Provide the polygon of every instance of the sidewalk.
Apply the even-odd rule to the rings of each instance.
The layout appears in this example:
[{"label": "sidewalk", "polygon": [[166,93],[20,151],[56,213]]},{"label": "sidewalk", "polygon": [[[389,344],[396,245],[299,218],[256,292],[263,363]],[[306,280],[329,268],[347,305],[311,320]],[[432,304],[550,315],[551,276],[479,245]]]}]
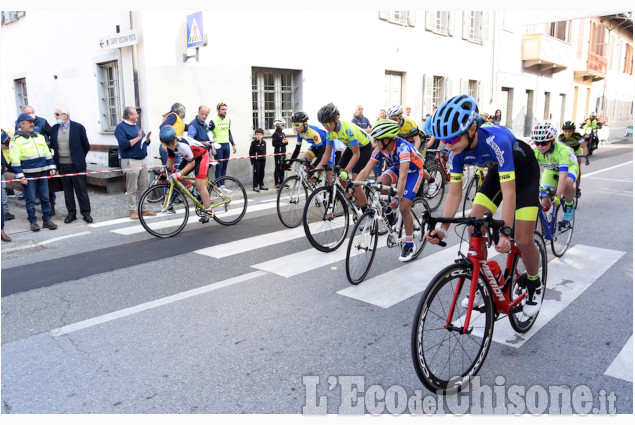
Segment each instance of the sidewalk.
[{"label": "sidewalk", "polygon": [[[24,200],[20,200],[16,197],[8,197],[8,204],[9,212],[15,215],[15,219],[5,222],[4,229],[6,234],[12,238],[12,242],[1,242],[2,251],[14,249],[23,245],[33,245],[32,235],[43,234],[50,238],[57,237],[60,230],[71,229],[78,231],[83,231],[82,227],[87,225],[77,210],[77,220],[65,225],[64,220],[68,214],[65,204],[64,192],[56,192],[55,211],[56,215],[52,216],[52,221],[58,225],[58,229],[53,231],[42,227],[42,215],[41,206],[37,205],[36,210],[37,221],[41,228],[39,232],[31,232]],[[104,190],[90,186],[88,189],[91,207],[91,215],[95,223],[129,216],[127,205],[127,199],[125,193],[109,194]],[[271,186],[268,191],[253,192],[250,185],[245,187],[248,199],[269,194],[276,194],[277,190]]]}]

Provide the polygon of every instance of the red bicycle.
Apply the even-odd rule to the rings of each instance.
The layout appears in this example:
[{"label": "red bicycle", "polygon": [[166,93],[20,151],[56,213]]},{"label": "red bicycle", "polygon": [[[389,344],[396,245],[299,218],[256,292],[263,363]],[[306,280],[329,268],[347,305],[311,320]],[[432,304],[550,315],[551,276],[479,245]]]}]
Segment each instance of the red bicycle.
[{"label": "red bicycle", "polygon": [[[481,247],[482,242],[497,243],[499,229],[505,225],[502,220],[493,219],[490,212],[482,219],[473,218],[432,218],[426,210],[422,215],[430,231],[434,229],[437,223],[449,223],[473,226],[467,257],[459,251],[460,258],[437,274],[428,286],[420,300],[413,324],[411,343],[413,363],[419,379],[430,391],[448,394],[461,390],[478,372],[486,358],[492,339],[495,321],[507,316],[513,329],[520,333],[525,333],[532,327],[538,316],[528,317],[523,314],[523,306],[526,295],[526,288],[521,287],[518,277],[527,272],[520,252],[512,237],[511,250],[507,255],[505,269],[499,274],[500,268],[495,260],[487,262]],[[539,274],[544,286],[547,280],[547,254],[543,238],[539,233],[534,232],[534,241],[540,253]],[[482,235],[482,228],[486,230],[486,235]],[[545,289],[540,292],[544,298]]]}]

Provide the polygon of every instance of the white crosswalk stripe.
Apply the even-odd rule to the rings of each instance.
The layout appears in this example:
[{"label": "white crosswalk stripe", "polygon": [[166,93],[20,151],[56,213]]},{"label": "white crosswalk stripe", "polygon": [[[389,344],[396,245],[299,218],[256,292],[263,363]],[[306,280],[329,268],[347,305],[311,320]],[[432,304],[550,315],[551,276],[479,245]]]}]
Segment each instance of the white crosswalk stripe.
[{"label": "white crosswalk stripe", "polygon": [[629,339],[613,362],[604,374],[606,375],[627,381],[633,383],[633,335]]}]

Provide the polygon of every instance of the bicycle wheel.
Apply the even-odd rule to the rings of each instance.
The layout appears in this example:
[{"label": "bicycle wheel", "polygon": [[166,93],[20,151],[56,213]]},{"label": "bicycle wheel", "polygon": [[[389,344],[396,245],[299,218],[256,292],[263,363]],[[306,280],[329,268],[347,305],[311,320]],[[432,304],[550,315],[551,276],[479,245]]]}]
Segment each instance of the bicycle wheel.
[{"label": "bicycle wheel", "polygon": [[279,218],[283,225],[289,228],[295,228],[301,224],[307,197],[307,189],[299,176],[295,175],[285,179],[281,186],[277,196],[277,211]]},{"label": "bicycle wheel", "polygon": [[232,225],[238,223],[244,216],[246,212],[248,203],[246,191],[243,185],[236,178],[229,176],[222,176],[215,180],[208,188],[208,192],[210,195],[210,201],[212,205],[229,200],[227,203],[214,209],[214,215],[213,219],[220,224],[225,225]]},{"label": "bicycle wheel", "polygon": [[575,212],[571,221],[566,223],[563,219],[564,213],[564,204],[554,208],[556,208],[554,216],[554,228],[551,241],[552,252],[556,257],[560,257],[565,253],[569,246],[573,233],[574,228]]},{"label": "bicycle wheel", "polygon": [[[546,291],[547,275],[548,268],[547,261],[547,252],[544,240],[541,234],[536,231],[533,236],[534,242],[538,249],[539,253],[539,274],[543,287],[541,296],[543,299]],[[526,333],[534,324],[538,316],[528,317],[523,314],[522,309],[517,313],[508,315],[509,320],[512,327],[517,333]],[[513,281],[510,287],[510,301],[514,300],[524,292],[524,288],[521,288],[517,285],[518,277],[526,272],[526,267],[521,257],[518,257],[513,275]]]},{"label": "bicycle wheel", "polygon": [[374,217],[375,215],[375,210],[369,210],[362,215],[357,221],[353,229],[352,235],[349,240],[346,256],[346,274],[348,279],[351,284],[356,285],[365,279],[371,267],[377,248],[378,239],[377,224]]},{"label": "bicycle wheel", "polygon": [[471,180],[467,187],[463,200],[462,208],[463,218],[469,217],[468,211],[471,211],[476,195],[479,189],[478,179],[478,175],[474,175]]},{"label": "bicycle wheel", "polygon": [[[468,332],[462,333],[466,318],[467,309],[462,306],[462,300],[469,295],[472,272],[471,267],[464,263],[449,265],[437,275],[428,286],[421,299],[413,323],[411,341],[411,353],[415,369],[420,380],[430,391],[450,394],[459,390],[468,383],[471,378],[477,374],[485,359],[490,345],[494,327],[494,305],[488,286],[483,277],[479,276],[477,290],[481,293],[484,304],[477,309],[472,309]],[[451,311],[450,324],[451,328],[445,328]]]},{"label": "bicycle wheel", "polygon": [[340,192],[336,191],[334,197],[331,187],[321,187],[314,191],[307,200],[303,217],[303,224],[306,236],[313,247],[323,252],[330,252],[335,250],[344,242],[349,226],[349,213],[346,201]]},{"label": "bicycle wheel", "polygon": [[[149,203],[155,203],[160,201],[163,199],[163,195],[155,191],[151,193],[147,199],[148,204]],[[155,174],[154,180],[150,183],[149,187],[155,186],[156,185],[160,182],[158,176],[158,174]]]},{"label": "bicycle wheel", "polygon": [[434,166],[426,170],[435,181],[436,189],[431,191],[430,184],[425,179],[422,183],[423,187],[422,194],[428,204],[431,211],[438,209],[442,202],[445,190],[445,180],[442,172],[440,166]]},{"label": "bicycle wheel", "polygon": [[[144,229],[154,236],[161,238],[166,238],[174,236],[183,230],[187,223],[189,215],[189,210],[187,197],[181,191],[177,186],[173,188],[171,199],[167,200],[167,194],[169,190],[170,184],[166,183],[161,183],[147,188],[140,197],[138,207],[138,213],[139,219]],[[142,210],[148,210],[156,214],[156,216],[146,216],[142,214]],[[148,199],[160,199],[160,202],[149,202]]]},{"label": "bicycle wheel", "polygon": [[[413,202],[410,209],[413,219],[414,228],[413,231],[413,240],[415,247],[412,258],[409,261],[415,260],[421,253],[427,241],[425,238],[425,227],[422,221],[422,216],[424,211],[431,211],[425,199],[420,197],[416,197]],[[405,236],[405,228],[402,219],[402,223],[399,230],[399,239]],[[399,249],[403,249],[403,243],[401,243]]]}]

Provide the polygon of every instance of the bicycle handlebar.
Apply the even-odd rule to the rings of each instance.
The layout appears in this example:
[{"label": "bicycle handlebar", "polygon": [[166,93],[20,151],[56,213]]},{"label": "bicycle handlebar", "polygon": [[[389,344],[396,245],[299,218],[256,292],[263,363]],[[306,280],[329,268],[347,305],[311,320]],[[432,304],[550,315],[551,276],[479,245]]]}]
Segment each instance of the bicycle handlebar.
[{"label": "bicycle handlebar", "polygon": [[[498,244],[499,238],[499,231],[506,223],[502,220],[494,219],[492,212],[486,212],[483,218],[481,219],[473,217],[459,218],[451,217],[432,217],[429,211],[425,210],[422,217],[424,221],[428,226],[428,232],[432,232],[435,228],[437,223],[442,223],[466,225],[473,226],[476,231],[480,232],[480,228],[482,227],[486,228],[487,236],[491,243]],[[441,241],[438,245],[442,246],[446,246],[445,242]],[[439,236],[433,235],[434,238]]]},{"label": "bicycle handlebar", "polygon": [[393,186],[389,185],[383,185],[374,181],[357,181],[347,180],[347,189],[351,188],[351,187],[356,185],[363,186],[377,190],[382,191],[380,190],[385,190],[389,191],[389,196],[393,197],[397,194],[397,190]]}]

